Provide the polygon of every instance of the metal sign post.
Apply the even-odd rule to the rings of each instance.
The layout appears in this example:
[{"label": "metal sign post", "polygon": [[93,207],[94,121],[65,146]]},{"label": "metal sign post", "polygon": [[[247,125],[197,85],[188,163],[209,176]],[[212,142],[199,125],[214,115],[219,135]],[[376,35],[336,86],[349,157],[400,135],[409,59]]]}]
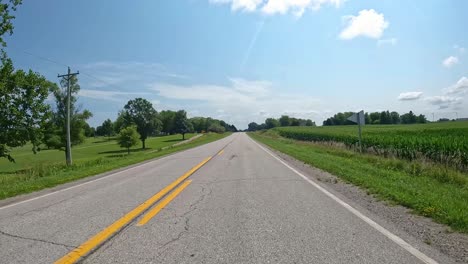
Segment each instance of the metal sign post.
[{"label": "metal sign post", "polygon": [[365,123],[364,111],[362,110],[361,112],[355,113],[346,120],[348,120],[350,121],[358,124],[359,145],[360,151],[362,154],[362,131],[361,126],[366,124]]}]

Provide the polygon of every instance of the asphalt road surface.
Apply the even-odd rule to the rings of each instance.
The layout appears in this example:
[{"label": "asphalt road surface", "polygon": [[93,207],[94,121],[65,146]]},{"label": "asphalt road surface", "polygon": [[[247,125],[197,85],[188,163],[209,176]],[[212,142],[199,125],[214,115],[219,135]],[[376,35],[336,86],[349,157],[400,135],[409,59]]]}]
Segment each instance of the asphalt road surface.
[{"label": "asphalt road surface", "polygon": [[323,188],[319,184],[286,163],[242,133],[235,133],[227,138],[202,146],[159,159],[64,189],[0,207],[0,263],[71,263],[78,261],[85,263],[449,263],[450,261],[426,245],[402,233],[380,218],[357,206],[339,195]]}]

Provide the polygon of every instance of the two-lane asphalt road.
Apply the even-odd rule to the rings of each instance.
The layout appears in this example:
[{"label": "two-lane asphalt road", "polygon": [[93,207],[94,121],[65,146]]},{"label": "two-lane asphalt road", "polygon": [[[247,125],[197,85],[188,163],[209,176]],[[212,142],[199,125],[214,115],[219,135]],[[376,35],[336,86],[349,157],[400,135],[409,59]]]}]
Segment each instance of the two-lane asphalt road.
[{"label": "two-lane asphalt road", "polygon": [[221,140],[156,160],[78,185],[0,208],[0,263],[52,263],[58,260],[62,263],[78,260],[87,263],[438,263],[450,262],[426,245],[418,242],[410,237],[398,236],[389,224],[336,194],[328,191],[286,163],[242,133],[237,133]]}]

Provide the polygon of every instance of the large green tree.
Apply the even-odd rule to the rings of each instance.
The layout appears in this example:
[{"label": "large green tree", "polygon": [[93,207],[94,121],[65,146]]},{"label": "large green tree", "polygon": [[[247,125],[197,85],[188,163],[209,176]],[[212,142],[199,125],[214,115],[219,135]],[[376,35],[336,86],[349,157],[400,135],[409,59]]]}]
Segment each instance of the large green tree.
[{"label": "large green tree", "polygon": [[175,129],[176,133],[178,133],[182,134],[183,140],[185,139],[185,134],[193,131],[193,127],[192,123],[188,120],[186,111],[184,110],[180,110],[176,112],[174,119]]},{"label": "large green tree", "polygon": [[28,141],[32,143],[32,151],[36,152],[43,136],[43,132],[44,124],[50,116],[49,106],[45,101],[50,91],[56,88],[55,84],[47,80],[42,76],[32,71],[26,72],[21,70],[15,71],[11,59],[4,59],[0,71],[0,158],[4,157],[14,162],[14,160],[10,153],[11,148],[25,145]]},{"label": "large green tree", "polygon": [[140,139],[142,142],[142,148],[145,149],[146,148],[145,143],[147,137],[153,134],[157,134],[160,130],[161,126],[161,122],[158,118],[157,112],[151,103],[145,99],[141,98],[137,98],[129,101],[124,107],[124,109],[121,113],[122,117],[125,121],[126,127],[132,124],[136,125],[138,133],[140,134]]}]

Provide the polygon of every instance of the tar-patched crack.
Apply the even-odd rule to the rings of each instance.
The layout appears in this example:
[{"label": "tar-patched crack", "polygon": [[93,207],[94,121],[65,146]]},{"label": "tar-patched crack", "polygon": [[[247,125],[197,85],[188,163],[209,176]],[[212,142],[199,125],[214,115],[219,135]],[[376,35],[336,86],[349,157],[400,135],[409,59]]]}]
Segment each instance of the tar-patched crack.
[{"label": "tar-patched crack", "polygon": [[[180,232],[179,232],[175,238],[167,242],[162,245],[156,250],[160,252],[160,254],[163,253],[163,249],[170,245],[171,244],[181,239],[183,235],[189,232],[190,226],[190,221],[191,213],[192,213],[198,209],[198,205],[204,200],[212,194],[212,190],[208,185],[202,184],[197,184],[200,185],[202,189],[201,191],[202,195],[190,205],[190,209],[185,212],[181,215],[177,216],[176,214],[175,217],[178,218],[183,218],[184,220],[184,229]],[[205,191],[208,190],[207,192]]]},{"label": "tar-patched crack", "polygon": [[62,246],[70,250],[74,248],[75,248],[75,246],[58,243],[41,239],[27,237],[11,234],[0,230],[0,235],[2,235],[13,238],[26,240],[38,242],[45,243],[58,246]]}]

